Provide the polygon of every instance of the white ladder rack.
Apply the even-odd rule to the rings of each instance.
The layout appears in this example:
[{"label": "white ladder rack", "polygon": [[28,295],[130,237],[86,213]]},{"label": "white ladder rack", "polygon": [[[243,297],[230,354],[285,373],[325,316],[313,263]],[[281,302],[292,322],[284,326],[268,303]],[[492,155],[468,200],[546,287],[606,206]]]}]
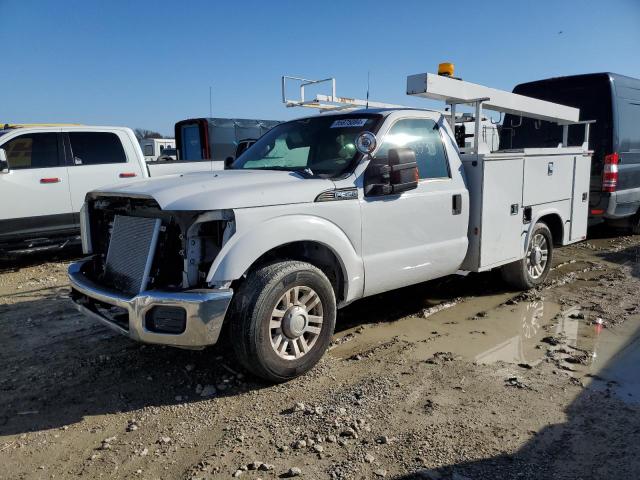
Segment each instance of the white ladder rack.
[{"label": "white ladder rack", "polygon": [[[284,75],[282,78],[281,86],[282,90],[282,101],[286,107],[304,107],[317,109],[323,112],[367,108],[415,108],[401,105],[378,102],[354,98],[336,96],[336,81],[334,77],[318,80],[306,79],[301,77],[289,76]],[[330,84],[331,88],[331,94],[316,94],[311,99],[307,99],[305,89],[306,87],[321,84]],[[286,95],[287,80],[298,83],[299,88],[299,98],[295,99],[288,99]]]}]

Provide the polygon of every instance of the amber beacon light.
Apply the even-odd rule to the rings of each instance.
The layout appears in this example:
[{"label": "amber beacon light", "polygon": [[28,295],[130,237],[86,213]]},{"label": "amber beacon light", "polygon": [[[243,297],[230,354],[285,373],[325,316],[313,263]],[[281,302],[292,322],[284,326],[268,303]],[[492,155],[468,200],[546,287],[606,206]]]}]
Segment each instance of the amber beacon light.
[{"label": "amber beacon light", "polygon": [[438,75],[452,77],[454,76],[454,63],[445,62],[444,63],[440,63],[438,66]]}]

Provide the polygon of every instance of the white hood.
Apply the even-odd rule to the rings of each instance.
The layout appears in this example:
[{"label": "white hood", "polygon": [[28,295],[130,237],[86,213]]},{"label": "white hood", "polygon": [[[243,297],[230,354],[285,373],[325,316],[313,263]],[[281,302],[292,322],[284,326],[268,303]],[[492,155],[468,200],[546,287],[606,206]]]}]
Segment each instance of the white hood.
[{"label": "white hood", "polygon": [[100,189],[93,193],[106,193],[111,195],[134,196],[144,196],[154,198],[163,210],[215,210],[313,202],[320,192],[335,188],[332,180],[303,178],[299,174],[285,171],[255,170],[221,170],[221,171],[175,175],[152,178],[143,181]]}]

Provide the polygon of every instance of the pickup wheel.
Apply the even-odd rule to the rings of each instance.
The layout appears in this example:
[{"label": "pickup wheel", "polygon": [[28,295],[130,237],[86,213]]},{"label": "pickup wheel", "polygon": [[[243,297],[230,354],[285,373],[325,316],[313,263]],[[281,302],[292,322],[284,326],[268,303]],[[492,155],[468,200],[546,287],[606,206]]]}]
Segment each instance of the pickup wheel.
[{"label": "pickup wheel", "polygon": [[537,223],[534,227],[528,241],[527,249],[524,258],[518,261],[506,265],[502,267],[501,271],[503,279],[510,285],[520,290],[525,290],[536,287],[544,282],[548,275],[551,265],[553,250],[553,242],[551,232],[545,223]]},{"label": "pickup wheel", "polygon": [[260,377],[273,382],[283,382],[301,375],[311,369],[320,359],[328,347],[334,330],[336,315],[336,302],[332,285],[322,271],[309,263],[298,261],[283,261],[264,266],[250,273],[235,295],[230,320],[230,336],[238,359],[247,370]]}]

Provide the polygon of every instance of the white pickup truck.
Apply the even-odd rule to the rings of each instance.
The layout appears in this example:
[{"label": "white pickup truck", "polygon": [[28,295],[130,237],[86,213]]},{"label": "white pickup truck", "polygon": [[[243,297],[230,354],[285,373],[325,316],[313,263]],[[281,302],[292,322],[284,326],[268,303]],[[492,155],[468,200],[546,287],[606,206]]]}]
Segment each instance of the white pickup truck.
[{"label": "white pickup truck", "polygon": [[0,129],[0,241],[0,252],[16,252],[54,247],[79,236],[79,213],[87,192],[111,184],[125,184],[152,176],[167,175],[192,171],[210,171],[214,168],[212,161],[146,163],[137,139],[131,129],[122,127],[69,126],[31,126],[20,128]]},{"label": "white pickup truck", "polygon": [[[526,289],[543,283],[550,268],[553,248],[586,238],[590,154],[586,145],[496,152],[485,151],[480,141],[472,153],[460,154],[448,119],[436,111],[394,108],[360,110],[298,119],[275,126],[236,160],[231,170],[148,180],[89,193],[83,212],[83,246],[89,257],[69,267],[73,300],[80,311],[136,341],[199,349],[217,342],[224,327],[241,363],[250,371],[270,381],[284,381],[306,372],[320,359],[331,341],[337,309],[361,298],[463,271],[479,272],[501,267],[505,277],[515,288]],[[567,123],[578,121],[578,110],[431,74],[409,80],[408,93],[435,98],[445,97],[450,104],[470,103],[476,105],[477,133],[480,129],[482,106]]]}]

